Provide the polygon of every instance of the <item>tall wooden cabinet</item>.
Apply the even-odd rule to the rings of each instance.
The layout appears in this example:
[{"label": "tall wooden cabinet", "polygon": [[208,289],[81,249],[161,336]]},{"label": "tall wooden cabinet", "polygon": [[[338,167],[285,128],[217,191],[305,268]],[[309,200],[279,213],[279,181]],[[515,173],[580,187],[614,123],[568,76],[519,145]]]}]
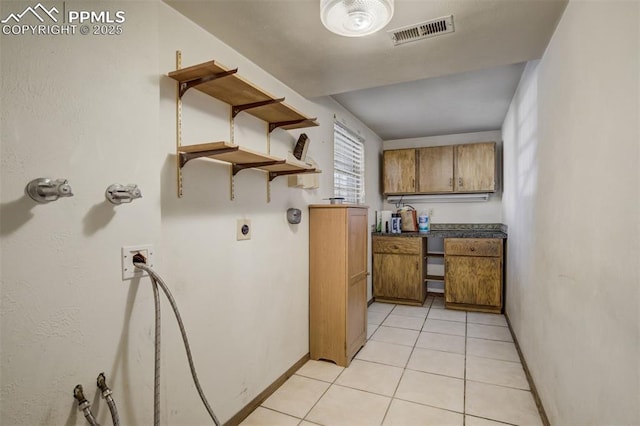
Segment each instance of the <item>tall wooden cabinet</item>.
[{"label": "tall wooden cabinet", "polygon": [[368,230],[368,208],[364,206],[338,205],[311,205],[310,211],[310,358],[316,360],[321,359],[330,360],[341,366],[348,366],[352,358],[365,343],[366,339],[367,309],[367,262]]}]

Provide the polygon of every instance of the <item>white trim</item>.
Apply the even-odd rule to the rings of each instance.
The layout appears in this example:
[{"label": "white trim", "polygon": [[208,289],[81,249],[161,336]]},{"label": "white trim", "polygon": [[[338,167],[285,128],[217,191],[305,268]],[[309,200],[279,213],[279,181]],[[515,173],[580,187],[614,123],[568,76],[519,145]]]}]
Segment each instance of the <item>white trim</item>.
[{"label": "white trim", "polygon": [[485,202],[489,200],[489,193],[473,193],[469,194],[448,194],[402,195],[393,195],[387,196],[386,200],[390,203],[404,201],[421,201],[438,203],[455,202]]}]

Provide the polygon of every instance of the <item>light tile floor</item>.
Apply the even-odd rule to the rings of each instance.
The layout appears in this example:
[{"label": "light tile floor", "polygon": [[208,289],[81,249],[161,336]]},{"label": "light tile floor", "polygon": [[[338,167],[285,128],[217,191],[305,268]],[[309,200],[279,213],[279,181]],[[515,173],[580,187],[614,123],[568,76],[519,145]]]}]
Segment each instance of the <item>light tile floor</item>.
[{"label": "light tile floor", "polygon": [[500,315],[445,310],[442,297],[429,296],[423,307],[373,303],[368,309],[367,343],[346,369],[324,361],[309,361],[290,378],[244,421],[241,425],[343,425],[347,426],[390,425],[452,425],[461,426],[542,425],[537,409],[504,316]]}]

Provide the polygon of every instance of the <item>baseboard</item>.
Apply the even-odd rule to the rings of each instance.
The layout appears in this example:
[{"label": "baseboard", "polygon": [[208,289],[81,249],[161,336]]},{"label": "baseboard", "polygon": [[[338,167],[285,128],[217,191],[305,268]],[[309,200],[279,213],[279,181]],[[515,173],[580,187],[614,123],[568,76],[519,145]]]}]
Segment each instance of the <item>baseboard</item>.
[{"label": "baseboard", "polygon": [[542,421],[544,426],[551,426],[549,421],[538,393],[535,384],[531,375],[515,334],[512,327],[508,316],[505,311],[504,314],[512,337],[522,365],[528,382],[530,386],[533,397]]},{"label": "baseboard", "polygon": [[224,426],[237,426],[245,419],[285,382],[290,377],[310,359],[310,353],[307,353],[284,373],[279,377],[256,397],[224,424]]},{"label": "baseboard", "polygon": [[375,297],[371,297],[373,298],[371,299],[367,302],[367,307],[371,306],[375,301]]}]

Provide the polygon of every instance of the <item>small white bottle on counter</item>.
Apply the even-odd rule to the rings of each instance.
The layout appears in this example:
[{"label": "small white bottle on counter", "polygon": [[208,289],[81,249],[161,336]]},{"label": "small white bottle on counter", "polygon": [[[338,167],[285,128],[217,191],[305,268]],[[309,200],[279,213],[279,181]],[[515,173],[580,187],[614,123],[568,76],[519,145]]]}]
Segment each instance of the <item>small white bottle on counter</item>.
[{"label": "small white bottle on counter", "polygon": [[418,231],[421,233],[425,233],[430,231],[430,225],[428,212],[424,211],[419,215],[418,220]]}]

